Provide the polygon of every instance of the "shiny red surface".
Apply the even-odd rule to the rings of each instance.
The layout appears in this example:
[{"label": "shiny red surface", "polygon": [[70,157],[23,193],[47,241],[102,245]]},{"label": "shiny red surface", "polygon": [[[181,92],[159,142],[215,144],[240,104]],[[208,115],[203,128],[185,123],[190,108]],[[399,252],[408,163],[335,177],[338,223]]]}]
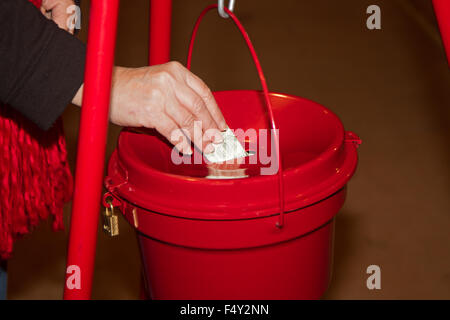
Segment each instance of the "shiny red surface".
[{"label": "shiny red surface", "polygon": [[[109,196],[114,196],[114,205],[122,211],[126,219],[137,229],[149,295],[154,299],[318,299],[328,287],[332,262],[334,218],[344,203],[347,183],[356,169],[359,137],[351,132],[345,132],[342,124],[334,113],[313,101],[290,95],[249,90],[214,92],[217,101],[231,129],[269,129],[276,123],[280,130],[280,157],[283,169],[285,223],[283,228],[276,227],[280,215],[278,175],[260,175],[261,163],[239,165],[250,177],[239,179],[205,179],[210,169],[206,163],[176,165],[171,161],[172,146],[153,130],[145,134],[124,130],[119,137],[117,149],[111,157],[105,182]],[[271,138],[256,138],[255,142],[240,136],[243,146],[262,141],[269,143],[262,150],[271,150]],[[273,118],[268,117],[267,97],[272,107]],[[251,157],[259,159],[257,146],[257,154]],[[267,88],[263,77],[263,89]]]},{"label": "shiny red surface", "polygon": [[[280,143],[284,172],[285,194],[285,225],[281,229],[276,227],[279,212],[277,175],[263,176],[254,173],[248,178],[225,180],[210,180],[205,178],[208,164],[176,166],[170,159],[172,147],[156,133],[146,135],[124,130],[120,135],[117,149],[110,160],[106,185],[125,217],[139,232],[140,247],[151,297],[155,299],[315,299],[320,297],[328,286],[331,266],[334,217],[344,202],[346,184],[356,169],[359,138],[351,132],[345,132],[339,119],[329,110],[310,100],[284,94],[270,93],[275,118],[280,127]],[[269,128],[263,95],[259,90],[214,92],[215,97],[231,128]]]},{"label": "shiny red surface", "polygon": [[[142,134],[124,130],[119,137],[118,146],[110,161],[106,186],[113,193],[128,200],[135,205],[149,210],[180,217],[196,219],[234,219],[251,218],[279,213],[277,175],[254,175],[249,178],[225,180],[206,180],[207,164],[195,165],[175,165],[171,160],[172,146],[155,133],[151,134]],[[329,196],[343,187],[351,177],[356,167],[357,157],[355,138],[345,133],[341,122],[334,113],[320,105],[309,100],[289,95],[270,93],[275,118],[280,127],[280,142],[282,159],[284,168],[285,206],[287,211],[295,210],[314,203]],[[216,100],[231,128],[270,128],[266,115],[264,100],[260,91],[215,91]],[[251,172],[259,172],[260,164],[248,166],[256,168]]]},{"label": "shiny red surface", "polygon": [[[273,139],[270,140],[274,145],[275,160],[277,164],[278,185],[279,217],[277,224],[278,227],[283,227],[284,223],[284,201],[283,197],[284,193],[283,172],[283,162],[279,160],[281,157],[279,143],[278,127],[275,121],[273,110],[265,77],[257,55],[252,43],[244,27],[233,13],[225,7],[224,10],[229,16],[233,22],[234,22],[245,41],[250,52],[254,63],[256,67],[261,84],[268,118],[272,130]],[[190,41],[187,60],[187,68],[191,70],[191,65],[193,48],[198,30],[203,17],[209,12],[218,8],[218,5],[210,5],[202,11],[195,24]]]},{"label": "shiny red surface", "polygon": [[[191,299],[226,300],[243,299],[247,300],[260,299],[319,299],[329,286],[333,251],[334,219],[308,235],[282,242],[275,242],[276,237],[273,233],[277,231],[273,226],[276,219],[270,221],[265,221],[266,229],[260,232],[262,237],[273,238],[274,244],[249,249],[227,250],[205,250],[174,245],[140,235],[139,239],[150,297],[154,299]],[[261,225],[264,221],[246,224],[247,219],[234,222],[230,222],[228,228],[219,227],[211,229],[222,231],[213,238],[231,239],[241,234],[257,237],[253,232],[252,226]],[[286,228],[297,226],[290,218],[295,214],[285,214]],[[205,221],[204,226],[196,229],[198,238],[204,235],[205,231],[210,229]],[[184,225],[173,228],[182,234],[191,225]],[[205,243],[210,238],[212,231],[205,236]],[[231,231],[225,234],[225,230]]]},{"label": "shiny red surface", "polygon": [[112,69],[113,64],[119,0],[109,0],[107,1],[91,1],[90,17],[83,100],[82,104],[76,167],[74,196],[72,208],[67,262],[67,266],[76,265],[81,269],[81,289],[70,289],[65,286],[64,299],[90,299],[92,286],[99,211],[100,207],[108,118]]},{"label": "shiny red surface", "polygon": [[170,44],[171,26],[171,22],[172,0],[150,0],[150,18],[149,41],[149,65],[153,65],[165,63],[170,60]]},{"label": "shiny red surface", "polygon": [[434,6],[435,12],[439,25],[442,38],[447,55],[447,58],[450,66],[450,0],[433,0],[433,4]]}]

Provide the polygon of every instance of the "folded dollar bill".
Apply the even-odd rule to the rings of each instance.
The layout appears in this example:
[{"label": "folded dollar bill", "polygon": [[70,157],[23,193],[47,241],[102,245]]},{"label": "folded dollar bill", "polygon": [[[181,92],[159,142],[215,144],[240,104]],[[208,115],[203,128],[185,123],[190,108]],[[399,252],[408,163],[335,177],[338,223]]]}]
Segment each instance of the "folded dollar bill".
[{"label": "folded dollar bill", "polygon": [[226,129],[228,130],[221,132],[223,138],[223,142],[219,144],[214,144],[215,149],[213,153],[208,154],[204,154],[205,158],[212,163],[220,163],[225,162],[230,160],[242,158],[248,156],[248,153],[247,153],[230,128]]}]

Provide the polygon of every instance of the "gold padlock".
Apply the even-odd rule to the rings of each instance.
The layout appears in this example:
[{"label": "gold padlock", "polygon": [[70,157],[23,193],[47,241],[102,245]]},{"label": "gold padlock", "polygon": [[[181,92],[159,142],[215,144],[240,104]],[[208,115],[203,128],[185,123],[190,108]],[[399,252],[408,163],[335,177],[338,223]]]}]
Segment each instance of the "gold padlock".
[{"label": "gold padlock", "polygon": [[119,224],[118,217],[115,213],[111,198],[108,198],[106,201],[108,205],[105,209],[103,213],[103,230],[108,236],[113,237],[119,235]]}]

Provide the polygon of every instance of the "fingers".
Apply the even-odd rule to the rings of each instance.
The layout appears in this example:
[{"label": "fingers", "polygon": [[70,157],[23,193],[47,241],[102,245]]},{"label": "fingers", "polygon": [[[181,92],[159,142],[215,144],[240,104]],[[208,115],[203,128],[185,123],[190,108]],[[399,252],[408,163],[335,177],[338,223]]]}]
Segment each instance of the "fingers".
[{"label": "fingers", "polygon": [[167,107],[166,112],[169,117],[176,123],[177,127],[181,131],[192,141],[199,150],[203,150],[203,134],[201,128],[196,120],[195,116],[187,109],[177,101],[175,103],[171,103],[169,107]]},{"label": "fingers", "polygon": [[[215,122],[208,110],[203,99],[193,90],[188,86],[180,86],[175,92],[177,99],[184,109],[178,111],[173,108],[169,108],[168,112],[172,112],[174,117],[180,121],[179,123],[182,128],[188,128],[191,135],[192,133],[194,121],[200,121],[201,127],[198,129],[204,138],[205,143],[211,142],[220,143],[222,138]],[[201,141],[197,139],[193,141],[196,146],[202,149]]]},{"label": "fingers", "polygon": [[219,108],[211,91],[205,83],[199,78],[188,70],[186,68],[186,82],[190,88],[192,88],[202,99],[210,115],[215,122],[220,131],[226,130],[227,126],[226,122]]},{"label": "fingers", "polygon": [[[166,64],[152,67],[131,69],[126,72],[115,73],[112,89],[112,94],[110,118],[113,123],[126,126],[154,128],[170,141],[180,151],[188,154],[192,151],[191,142],[202,152],[209,153],[214,151],[214,145],[210,142],[219,143],[223,141],[222,135],[220,131],[226,129],[226,124],[211,92],[201,80],[192,75],[188,75],[189,71],[178,63],[171,62]],[[181,135],[185,135],[185,140]]]},{"label": "fingers", "polygon": [[166,116],[162,116],[162,117],[158,119],[155,129],[161,134],[176,147],[179,152],[189,155],[193,153],[190,145],[190,143],[186,137],[183,132],[178,126],[171,118]]}]

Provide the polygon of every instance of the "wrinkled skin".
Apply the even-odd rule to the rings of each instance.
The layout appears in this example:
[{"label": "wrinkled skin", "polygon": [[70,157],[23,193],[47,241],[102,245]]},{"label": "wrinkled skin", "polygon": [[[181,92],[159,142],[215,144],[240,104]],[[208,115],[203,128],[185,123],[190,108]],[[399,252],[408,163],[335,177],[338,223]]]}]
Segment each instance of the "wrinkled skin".
[{"label": "wrinkled skin", "polygon": [[[203,81],[177,62],[170,62],[165,64],[150,67],[134,68],[115,67],[113,72],[110,113],[110,121],[116,125],[138,128],[148,128],[155,129],[170,141],[181,153],[192,154],[191,142],[203,152],[208,153],[215,151],[212,142],[219,143],[223,140],[220,132],[227,128],[225,120],[210,90]],[[69,32],[74,33],[69,27],[70,16],[74,13],[67,9],[75,3],[71,0],[43,0],[41,10],[46,17],[52,20],[61,28]],[[82,84],[72,102],[81,107],[83,88]],[[201,131],[198,129],[200,120]]]},{"label": "wrinkled skin", "polygon": [[[210,90],[200,79],[177,62],[170,62],[162,65],[133,69],[116,67],[114,73],[110,119],[113,123],[123,126],[154,128],[176,146],[178,150],[188,154],[192,152],[189,141],[185,139],[180,140],[181,132],[188,136],[197,147],[207,153],[214,151],[213,146],[207,142],[221,142],[222,138],[219,132],[226,129],[227,125],[220,111]],[[202,135],[194,134],[194,125],[195,121],[201,121]]]}]

